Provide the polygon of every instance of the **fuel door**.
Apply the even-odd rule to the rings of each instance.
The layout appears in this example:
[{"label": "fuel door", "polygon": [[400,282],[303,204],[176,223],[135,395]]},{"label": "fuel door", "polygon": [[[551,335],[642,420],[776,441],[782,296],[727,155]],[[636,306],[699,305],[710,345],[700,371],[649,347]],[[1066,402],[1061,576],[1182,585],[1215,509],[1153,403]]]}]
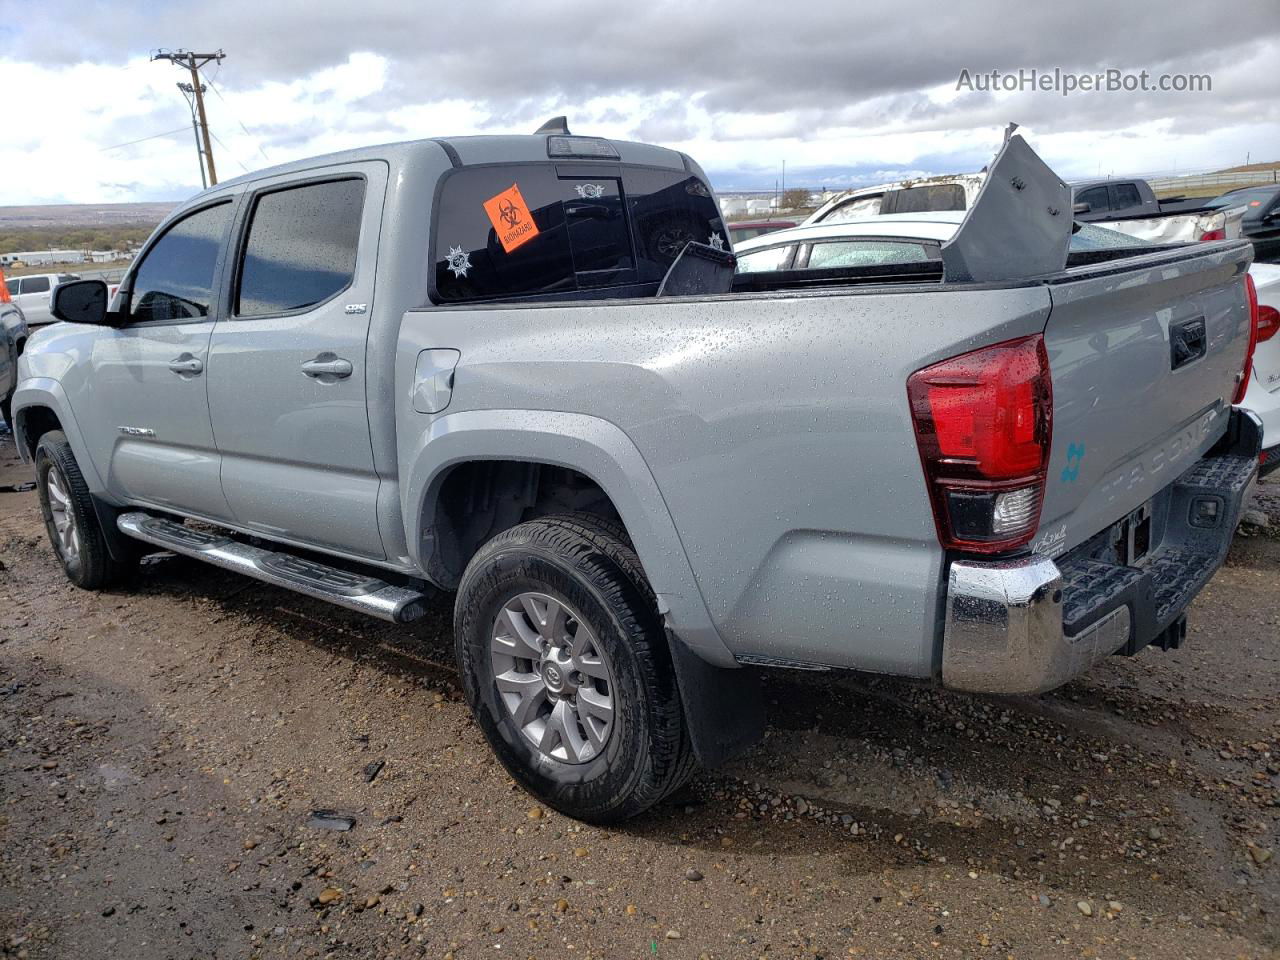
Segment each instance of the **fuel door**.
[{"label": "fuel door", "polygon": [[434,348],[421,351],[417,358],[412,396],[414,411],[425,414],[436,414],[445,410],[451,400],[455,369],[460,357],[458,349]]}]

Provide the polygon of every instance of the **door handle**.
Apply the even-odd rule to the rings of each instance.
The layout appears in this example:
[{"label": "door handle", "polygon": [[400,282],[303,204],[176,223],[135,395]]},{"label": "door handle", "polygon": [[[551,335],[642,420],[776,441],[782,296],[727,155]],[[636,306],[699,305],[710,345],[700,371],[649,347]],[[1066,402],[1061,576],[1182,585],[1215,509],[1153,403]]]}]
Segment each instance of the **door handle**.
[{"label": "door handle", "polygon": [[354,368],[350,361],[327,352],[319,355],[314,359],[304,362],[301,366],[302,371],[306,376],[328,382],[339,379],[344,379],[351,376]]},{"label": "door handle", "polygon": [[188,354],[184,354],[173,360],[168,365],[170,370],[176,374],[188,376],[194,376],[200,374],[203,369],[203,363],[198,359]]}]

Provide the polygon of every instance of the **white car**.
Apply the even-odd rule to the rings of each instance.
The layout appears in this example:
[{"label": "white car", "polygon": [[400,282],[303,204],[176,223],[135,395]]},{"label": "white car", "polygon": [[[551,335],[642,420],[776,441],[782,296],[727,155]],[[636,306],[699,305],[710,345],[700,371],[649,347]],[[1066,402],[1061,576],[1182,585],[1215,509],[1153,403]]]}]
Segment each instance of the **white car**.
[{"label": "white car", "polygon": [[834,197],[822,205],[804,222],[804,226],[849,222],[882,215],[917,214],[932,211],[963,211],[971,207],[985,179],[984,173],[929,177],[849,190]]},{"label": "white car", "polygon": [[1264,435],[1259,476],[1264,476],[1280,467],[1280,336],[1276,336],[1280,329],[1280,266],[1254,263],[1249,270],[1254,280],[1259,306],[1259,334],[1254,356],[1253,371],[1245,397],[1241,406],[1252,411],[1262,418],[1264,425]]},{"label": "white car", "polygon": [[[961,210],[913,214],[894,214],[843,222],[827,222],[778,231],[735,244],[739,273],[755,273],[779,270],[809,270],[933,262],[941,263],[941,245],[954,235],[965,215]],[[1280,335],[1280,266],[1256,263],[1250,267],[1259,302],[1259,334],[1249,386],[1241,406],[1256,413],[1265,424],[1260,476],[1280,468]],[[1093,224],[1081,224],[1072,239],[1072,251],[1147,245],[1151,243]]]},{"label": "white car", "polygon": [[19,277],[13,277],[5,281],[8,292],[13,302],[19,306],[25,316],[28,327],[33,327],[54,322],[50,309],[52,291],[58,284],[81,279],[77,274],[36,274]]}]

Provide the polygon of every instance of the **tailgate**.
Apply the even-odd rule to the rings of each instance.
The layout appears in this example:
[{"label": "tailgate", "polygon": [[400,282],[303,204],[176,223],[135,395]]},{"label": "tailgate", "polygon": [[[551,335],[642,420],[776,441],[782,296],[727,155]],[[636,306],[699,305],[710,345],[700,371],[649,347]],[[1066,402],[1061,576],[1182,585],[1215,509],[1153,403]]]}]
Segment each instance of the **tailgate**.
[{"label": "tailgate", "polygon": [[1182,475],[1223,435],[1247,348],[1250,322],[1243,277],[1252,254],[1249,243],[1235,242],[1192,247],[1063,272],[1049,284],[1052,307],[1044,335],[1053,380],[1053,443],[1039,533],[1032,549],[1054,557],[1129,515]]}]

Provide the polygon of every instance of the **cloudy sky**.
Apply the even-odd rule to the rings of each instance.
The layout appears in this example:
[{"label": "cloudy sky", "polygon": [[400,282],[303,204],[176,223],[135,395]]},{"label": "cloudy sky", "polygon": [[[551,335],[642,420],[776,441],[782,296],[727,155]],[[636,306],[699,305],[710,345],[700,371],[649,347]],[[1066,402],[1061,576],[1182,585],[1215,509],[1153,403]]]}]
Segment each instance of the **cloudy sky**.
[{"label": "cloudy sky", "polygon": [[[1280,158],[1280,1],[1162,5],[1090,0],[1044,3],[998,0],[930,5],[817,0],[793,7],[775,2],[595,3],[561,0],[463,3],[443,0],[151,0],[0,0],[0,87],[8,120],[0,137],[0,204],[180,199],[200,187],[188,107],[174,84],[186,78],[176,66],[148,60],[155,48],[224,49],[227,60],[205,72],[215,159],[222,179],[282,161],[362,144],[449,134],[530,132],[550,115],[567,114],[574,132],[663,143],[690,152],[710,172],[717,189],[772,188],[785,163],[788,185],[871,184],[902,176],[978,169],[992,155],[1006,121],[1019,121],[1034,145],[1064,177],[1198,171]],[[1160,75],[1209,74],[1211,91],[1061,92],[956,89],[960,75],[1057,69],[1077,73],[1113,70]]]}]

